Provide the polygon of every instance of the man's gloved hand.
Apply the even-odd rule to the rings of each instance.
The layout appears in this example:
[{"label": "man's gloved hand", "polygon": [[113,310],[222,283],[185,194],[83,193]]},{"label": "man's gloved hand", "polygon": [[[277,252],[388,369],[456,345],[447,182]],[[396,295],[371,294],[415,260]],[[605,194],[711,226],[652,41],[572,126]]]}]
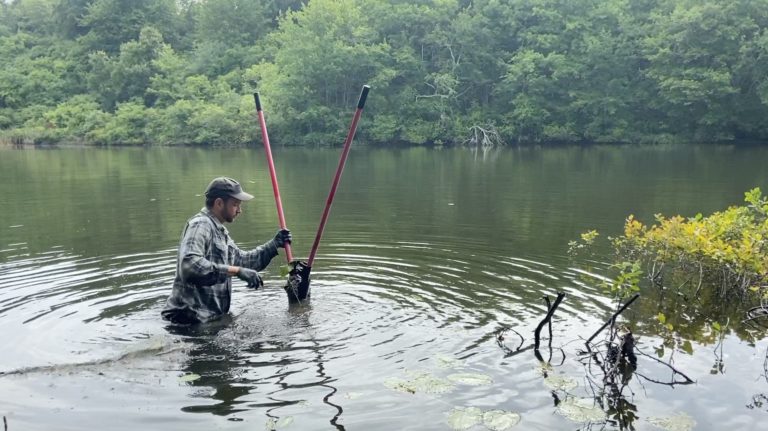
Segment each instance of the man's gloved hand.
[{"label": "man's gloved hand", "polygon": [[292,237],[291,232],[287,229],[280,229],[276,234],[272,241],[278,248],[284,248],[286,244],[292,242]]},{"label": "man's gloved hand", "polygon": [[248,288],[258,289],[263,286],[263,282],[258,272],[252,269],[244,267],[240,267],[236,275],[240,279],[248,283]]}]

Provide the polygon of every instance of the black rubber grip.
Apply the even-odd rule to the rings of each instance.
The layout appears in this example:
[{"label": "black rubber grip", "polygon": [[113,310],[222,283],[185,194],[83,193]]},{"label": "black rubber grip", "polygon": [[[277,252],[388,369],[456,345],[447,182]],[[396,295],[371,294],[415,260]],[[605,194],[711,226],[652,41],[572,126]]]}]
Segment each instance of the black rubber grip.
[{"label": "black rubber grip", "polygon": [[358,103],[357,108],[359,109],[363,109],[370,89],[370,86],[366,85],[364,85],[361,92]]},{"label": "black rubber grip", "polygon": [[253,94],[254,96],[254,98],[256,106],[257,111],[261,111],[262,109],[262,108],[258,91]]}]

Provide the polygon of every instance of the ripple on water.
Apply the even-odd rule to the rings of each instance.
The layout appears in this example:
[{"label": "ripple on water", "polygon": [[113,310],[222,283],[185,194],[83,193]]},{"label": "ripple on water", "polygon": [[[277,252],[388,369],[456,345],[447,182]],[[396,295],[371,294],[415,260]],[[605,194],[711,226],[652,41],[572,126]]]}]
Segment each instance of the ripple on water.
[{"label": "ripple on water", "polygon": [[[387,430],[394,423],[426,428],[445,421],[446,405],[475,407],[485,411],[503,409],[521,413],[522,423],[544,428],[566,424],[567,420],[553,414],[551,386],[541,375],[531,354],[507,356],[494,339],[500,327],[515,328],[530,344],[532,331],[547,309],[541,297],[563,291],[569,295],[557,314],[553,333],[558,345],[591,334],[612,306],[600,293],[604,267],[588,272],[551,258],[548,264],[532,256],[493,256],[476,249],[456,250],[446,243],[348,244],[327,244],[312,273],[313,299],[309,306],[288,308],[275,264],[265,275],[267,288],[257,291],[247,290],[236,280],[231,318],[192,331],[169,327],[159,320],[159,312],[170,289],[175,262],[175,250],[98,257],[80,256],[59,248],[43,254],[20,257],[0,264],[0,328],[13,351],[3,359],[1,371],[21,370],[32,382],[24,383],[12,376],[0,377],[27,395],[51,384],[61,389],[51,392],[63,402],[81,399],[82,393],[62,388],[67,385],[83,388],[94,399],[108,399],[113,389],[130,393],[126,405],[154,412],[156,421],[173,419],[158,409],[210,414],[204,420],[215,426],[209,416],[222,416],[264,424],[264,417],[292,418],[303,427],[319,428],[336,418],[348,425],[364,425]],[[411,372],[427,373],[461,388],[447,393],[403,393],[386,389],[385,382]],[[103,419],[122,414],[99,402],[79,401],[83,411]],[[370,413],[386,409],[389,421],[385,423]],[[565,378],[574,365],[564,364],[561,373]],[[577,326],[564,324],[573,317],[583,322]],[[191,381],[179,381],[185,375],[201,376]],[[418,250],[417,254],[404,254],[402,248]],[[29,406],[14,400],[19,411]]]}]

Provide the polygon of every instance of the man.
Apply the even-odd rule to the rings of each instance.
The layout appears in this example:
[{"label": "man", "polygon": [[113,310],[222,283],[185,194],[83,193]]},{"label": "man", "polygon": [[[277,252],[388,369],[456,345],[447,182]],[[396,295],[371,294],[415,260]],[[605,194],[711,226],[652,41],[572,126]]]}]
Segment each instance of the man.
[{"label": "man", "polygon": [[206,322],[217,319],[229,312],[231,300],[231,277],[235,276],[248,283],[249,288],[259,288],[263,283],[257,271],[264,269],[278,253],[278,248],[284,248],[292,239],[290,231],[286,229],[279,230],[273,239],[251,251],[246,252],[239,249],[230,236],[223,223],[232,223],[241,212],[241,202],[251,200],[253,196],[243,191],[241,185],[231,178],[221,177],[212,180],[205,193],[205,208],[187,221],[179,246],[176,273],[172,292],[161,313],[163,318],[174,323],[187,324]]}]

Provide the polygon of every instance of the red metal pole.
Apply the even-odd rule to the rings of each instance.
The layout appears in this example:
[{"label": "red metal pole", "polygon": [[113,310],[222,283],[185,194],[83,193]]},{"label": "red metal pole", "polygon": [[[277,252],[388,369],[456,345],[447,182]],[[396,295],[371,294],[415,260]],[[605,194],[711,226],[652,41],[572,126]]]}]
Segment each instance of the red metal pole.
[{"label": "red metal pole", "polygon": [[[264,146],[267,158],[273,191],[276,204],[279,222],[281,229],[286,229],[286,224],[280,195],[276,173],[275,169],[269,140],[264,116],[259,97],[259,93],[254,93],[254,97],[256,106],[257,114],[259,120]],[[293,259],[291,247],[288,242],[285,247],[287,262],[291,263]]]},{"label": "red metal pole", "polygon": [[365,84],[362,89],[358,103],[348,134],[344,143],[344,147],[342,152],[336,172],[326,203],[312,248],[308,260],[307,265],[311,268],[329,215],[331,207],[346,161],[356,130],[358,122],[363,110],[370,87]]}]

